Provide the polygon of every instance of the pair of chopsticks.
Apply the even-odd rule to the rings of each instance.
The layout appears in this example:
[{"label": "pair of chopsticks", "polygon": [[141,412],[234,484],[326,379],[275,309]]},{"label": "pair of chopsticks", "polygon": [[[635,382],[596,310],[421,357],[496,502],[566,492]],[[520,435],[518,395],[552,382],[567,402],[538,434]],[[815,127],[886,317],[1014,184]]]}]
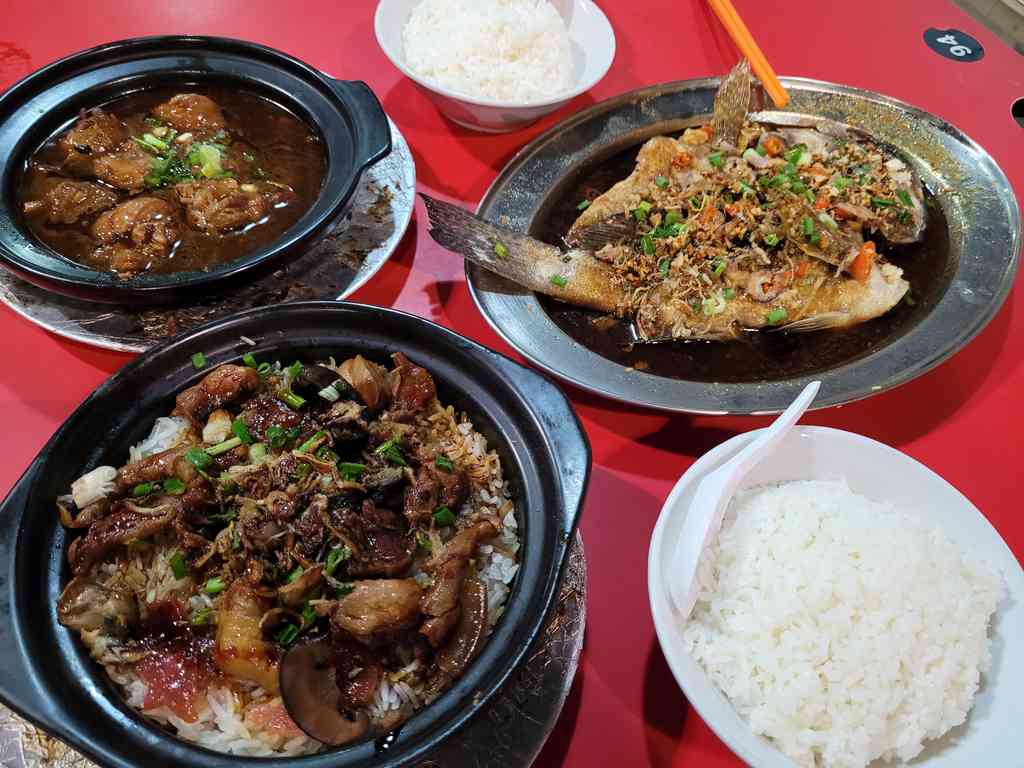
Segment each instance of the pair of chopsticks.
[{"label": "pair of chopsticks", "polygon": [[787,105],[790,97],[780,81],[730,0],[708,0],[709,4],[743,55],[749,62],[754,72],[777,107],[781,109]]}]

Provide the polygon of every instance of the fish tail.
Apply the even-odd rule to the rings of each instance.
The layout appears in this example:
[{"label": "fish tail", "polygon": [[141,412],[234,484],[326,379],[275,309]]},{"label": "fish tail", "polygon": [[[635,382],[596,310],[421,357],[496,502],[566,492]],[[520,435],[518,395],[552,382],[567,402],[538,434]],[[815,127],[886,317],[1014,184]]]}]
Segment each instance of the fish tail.
[{"label": "fish tail", "polygon": [[588,251],[576,250],[564,252],[555,247],[507,228],[496,225],[459,207],[420,193],[425,203],[430,223],[430,235],[438,244],[495,273],[531,290],[552,296],[568,303],[609,312],[623,312],[628,304],[628,294],[620,285],[620,280],[610,267],[597,259]]}]

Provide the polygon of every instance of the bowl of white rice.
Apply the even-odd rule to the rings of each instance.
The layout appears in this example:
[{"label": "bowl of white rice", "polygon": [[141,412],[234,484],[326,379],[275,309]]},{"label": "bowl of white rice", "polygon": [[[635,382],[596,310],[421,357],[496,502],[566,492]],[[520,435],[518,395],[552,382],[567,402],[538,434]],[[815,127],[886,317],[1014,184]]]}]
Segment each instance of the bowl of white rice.
[{"label": "bowl of white rice", "polygon": [[852,433],[817,427],[798,427],[748,476],[729,506],[721,529],[702,554],[698,570],[699,598],[693,613],[684,621],[671,602],[672,557],[698,482],[757,436],[757,432],[738,435],[705,455],[683,475],[665,503],[652,537],[647,569],[651,606],[660,646],[689,703],[738,757],[759,768],[873,768],[910,761],[923,768],[1021,765],[1018,702],[1024,662],[1024,571],[1004,541],[972,503],[931,470],[891,447]]},{"label": "bowl of white rice", "polygon": [[594,86],[608,72],[615,54],[615,35],[605,15],[592,0],[381,0],[376,11],[375,28],[378,43],[391,62],[421,88],[444,116],[467,128],[488,132],[504,132],[522,128],[557,109]]}]

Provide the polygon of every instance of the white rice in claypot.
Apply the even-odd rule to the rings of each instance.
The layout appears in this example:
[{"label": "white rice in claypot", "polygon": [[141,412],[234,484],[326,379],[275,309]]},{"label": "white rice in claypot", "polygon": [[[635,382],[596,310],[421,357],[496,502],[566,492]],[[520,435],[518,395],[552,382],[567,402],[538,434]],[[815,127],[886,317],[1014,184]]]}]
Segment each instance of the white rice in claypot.
[{"label": "white rice in claypot", "polygon": [[854,493],[842,482],[805,481],[744,491],[732,502],[717,540],[705,551],[699,568],[700,598],[684,634],[689,650],[756,733],[768,737],[800,766],[864,767],[876,758],[910,760],[922,750],[924,740],[936,738],[965,721],[990,662],[988,624],[1005,591],[1001,577],[986,563],[962,552],[937,526]]},{"label": "white rice in claypot", "polygon": [[514,103],[541,100],[567,90],[573,83],[571,47],[564,20],[548,0],[422,0],[412,11],[403,31],[406,64],[419,76],[464,95]]}]

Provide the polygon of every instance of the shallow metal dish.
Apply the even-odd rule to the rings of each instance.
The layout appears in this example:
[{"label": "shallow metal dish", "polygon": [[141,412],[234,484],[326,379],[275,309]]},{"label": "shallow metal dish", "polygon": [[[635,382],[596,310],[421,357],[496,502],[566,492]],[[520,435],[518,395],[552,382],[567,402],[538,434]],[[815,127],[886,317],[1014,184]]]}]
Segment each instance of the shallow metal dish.
[{"label": "shallow metal dish", "polygon": [[[855,88],[799,78],[785,78],[792,100],[786,112],[756,112],[751,118],[769,123],[806,124],[825,118],[863,128],[879,140],[895,147],[919,174],[948,221],[949,250],[938,296],[908,327],[877,350],[839,366],[809,375],[769,382],[713,383],[666,378],[630,369],[598,355],[570,338],[555,324],[532,293],[467,262],[467,282],[482,315],[505,340],[535,364],[580,387],[621,401],[672,411],[715,414],[780,412],[812,378],[824,382],[816,407],[840,405],[898,386],[934,367],[962,348],[990,321],[1005,300],[1019,265],[1021,219],[1018,205],[1004,173],[981,147],[949,123],[903,102]],[[490,220],[501,220],[515,229],[536,234],[549,209],[573,187],[574,181],[609,158],[652,137],[707,121],[719,78],[675,82],[626,93],[578,113],[536,139],[506,166],[482,200],[478,212]]]}]

